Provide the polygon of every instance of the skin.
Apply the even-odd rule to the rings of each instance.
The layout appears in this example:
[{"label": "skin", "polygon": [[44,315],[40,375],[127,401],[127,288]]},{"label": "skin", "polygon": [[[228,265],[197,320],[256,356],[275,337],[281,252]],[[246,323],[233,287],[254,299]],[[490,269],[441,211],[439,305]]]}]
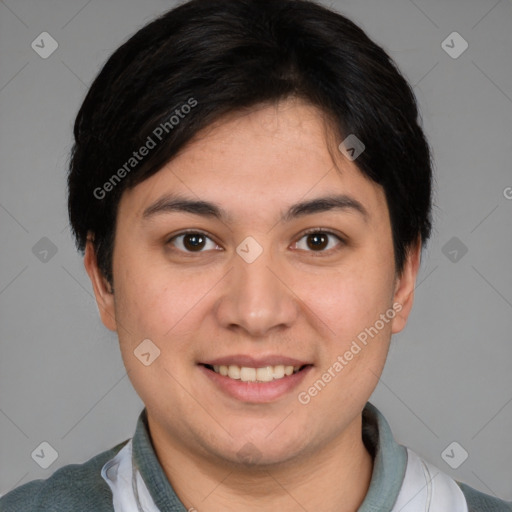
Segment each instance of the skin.
[{"label": "skin", "polygon": [[[361,439],[361,413],[382,372],[392,334],[403,330],[412,305],[420,257],[420,243],[409,251],[402,274],[396,275],[390,221],[383,188],[368,179],[337,148],[339,141],[318,109],[293,98],[276,104],[230,115],[197,135],[178,156],[151,177],[123,194],[119,205],[113,259],[114,294],[98,269],[91,241],[87,245],[84,264],[91,279],[103,324],[118,334],[122,356],[132,384],[146,406],[151,437],[161,465],[182,503],[201,512],[293,510],[355,511],[365,498],[374,464]],[[283,354],[314,365],[298,388],[270,403],[248,403],[223,394],[199,369],[198,362],[235,354]],[[365,329],[374,324],[396,302],[402,309],[306,406],[297,401],[298,392],[308,390]],[[168,212],[143,220],[144,209],[169,192],[216,203],[230,214],[225,221],[184,212]],[[323,211],[280,222],[281,213],[294,203],[336,193],[348,195],[363,204],[367,217],[352,209]],[[132,353],[144,338],[152,340],[162,353],[150,366],[144,366]],[[253,263],[247,263],[235,250],[248,235],[254,238],[264,251]],[[183,237],[170,239],[187,228],[212,235],[198,251],[183,245]],[[329,230],[328,246],[312,246],[303,232],[312,228],[321,233]],[[259,459],[252,463],[243,462],[237,452],[250,441]]]}]

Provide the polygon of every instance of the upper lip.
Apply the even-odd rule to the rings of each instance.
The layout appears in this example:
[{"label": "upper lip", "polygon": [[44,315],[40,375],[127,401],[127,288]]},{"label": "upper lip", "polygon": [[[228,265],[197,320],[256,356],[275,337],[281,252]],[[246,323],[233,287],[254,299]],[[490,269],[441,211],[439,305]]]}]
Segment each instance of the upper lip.
[{"label": "upper lip", "polygon": [[258,357],[247,355],[232,355],[200,362],[202,363],[199,364],[215,366],[227,366],[234,365],[252,368],[260,368],[268,366],[272,366],[281,365],[298,367],[310,364],[312,364],[305,361],[281,355],[270,355],[262,357]]}]

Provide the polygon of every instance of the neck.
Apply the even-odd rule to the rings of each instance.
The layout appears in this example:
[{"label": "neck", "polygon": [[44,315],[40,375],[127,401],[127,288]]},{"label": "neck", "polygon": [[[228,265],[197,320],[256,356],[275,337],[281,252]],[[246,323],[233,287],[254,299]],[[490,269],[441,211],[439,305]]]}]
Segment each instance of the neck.
[{"label": "neck", "polygon": [[206,460],[204,456],[190,452],[160,432],[156,424],[149,423],[156,454],[168,479],[177,495],[189,510],[196,510],[200,512],[217,512],[221,510],[228,512],[260,512],[279,510],[283,512],[302,510],[321,510],[325,512],[356,512],[363,501],[370,484],[373,467],[373,461],[362,440],[362,419],[360,416],[339,436],[311,454],[277,465],[270,465],[249,469],[231,465],[225,461]]}]

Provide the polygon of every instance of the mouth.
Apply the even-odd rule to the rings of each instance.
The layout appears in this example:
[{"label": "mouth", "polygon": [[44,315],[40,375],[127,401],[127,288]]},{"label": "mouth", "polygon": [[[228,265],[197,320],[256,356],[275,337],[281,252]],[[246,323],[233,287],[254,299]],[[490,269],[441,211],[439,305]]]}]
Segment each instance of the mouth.
[{"label": "mouth", "polygon": [[255,359],[248,356],[235,356],[199,363],[198,367],[213,387],[225,395],[240,402],[258,404],[271,403],[283,399],[299,387],[314,365],[297,360],[282,356],[277,356]]},{"label": "mouth", "polygon": [[290,376],[298,373],[311,366],[310,364],[298,365],[294,366],[290,365],[281,364],[258,367],[241,366],[233,364],[227,365],[221,365],[201,364],[207,369],[219,375],[227,378],[244,382],[266,383],[283,379]]}]

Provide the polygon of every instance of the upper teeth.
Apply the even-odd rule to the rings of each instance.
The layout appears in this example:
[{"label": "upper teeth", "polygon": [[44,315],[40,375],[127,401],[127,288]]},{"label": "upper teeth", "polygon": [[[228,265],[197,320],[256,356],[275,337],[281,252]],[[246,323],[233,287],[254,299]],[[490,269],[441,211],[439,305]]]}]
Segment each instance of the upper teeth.
[{"label": "upper teeth", "polygon": [[236,365],[214,365],[213,368],[215,372],[233,379],[241,380],[245,382],[254,382],[258,381],[263,382],[269,382],[276,379],[280,379],[298,371],[302,367],[298,366],[287,366],[283,365],[269,366],[259,368],[243,367]]}]

